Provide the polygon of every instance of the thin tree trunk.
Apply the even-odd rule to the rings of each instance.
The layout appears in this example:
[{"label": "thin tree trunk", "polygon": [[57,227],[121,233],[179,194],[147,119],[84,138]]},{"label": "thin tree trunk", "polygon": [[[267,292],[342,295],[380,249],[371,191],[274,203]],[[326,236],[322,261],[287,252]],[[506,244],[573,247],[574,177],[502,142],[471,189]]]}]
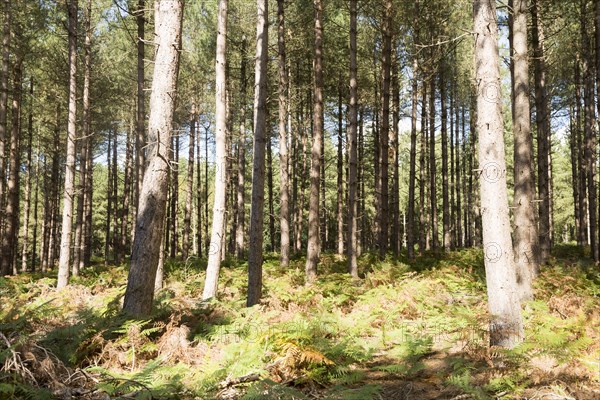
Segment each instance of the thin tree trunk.
[{"label": "thin tree trunk", "polygon": [[498,57],[498,32],[496,20],[496,8],[494,0],[474,0],[475,59],[476,81],[478,83],[477,110],[477,129],[479,133],[479,164],[481,171],[480,188],[483,225],[484,258],[490,318],[490,345],[512,348],[523,340],[523,323],[521,315],[519,298],[516,288],[515,271],[509,214],[504,144],[503,139],[503,125],[501,105],[500,76]]},{"label": "thin tree trunk", "polygon": [[317,274],[317,266],[320,255],[319,224],[319,210],[321,159],[322,155],[321,152],[323,137],[323,127],[324,123],[323,110],[323,67],[322,63],[323,53],[323,9],[322,0],[314,0],[314,32],[315,36],[314,41],[313,77],[314,87],[313,114],[314,127],[313,132],[313,140],[311,154],[310,188],[307,255],[307,259],[305,269],[307,282],[312,282],[316,280]]},{"label": "thin tree trunk", "polygon": [[358,92],[357,77],[357,0],[350,0],[350,68],[349,72],[350,76],[350,99],[348,113],[349,124],[348,137],[349,168],[348,223],[348,243],[347,247],[348,261],[348,268],[350,275],[354,278],[358,278],[358,265],[357,261],[358,249],[358,220],[359,216],[358,209],[358,176],[357,121]]},{"label": "thin tree trunk", "polygon": [[580,246],[584,246],[587,242],[588,231],[587,226],[587,200],[586,177],[584,163],[584,151],[581,128],[581,87],[580,60],[578,56],[575,62],[575,87],[576,139],[577,162],[578,168],[578,186],[579,200],[578,204],[579,212],[579,238]]},{"label": "thin tree trunk", "polygon": [[[410,148],[409,177],[408,207],[407,214],[407,225],[406,229],[407,235],[407,255],[410,260],[414,260],[415,256],[414,250],[415,240],[415,195],[416,173],[416,152],[417,130],[418,84],[418,59],[416,55],[413,58],[412,75],[413,73],[411,95],[411,125]],[[422,247],[420,242],[419,247]],[[422,201],[420,205],[422,208]],[[422,169],[422,161],[421,166]]]},{"label": "thin tree trunk", "polygon": [[400,186],[399,155],[399,141],[398,130],[400,107],[400,90],[398,78],[398,72],[397,53],[395,50],[392,65],[392,126],[390,130],[390,137],[389,141],[392,149],[393,181],[390,207],[391,205],[392,222],[391,245],[394,256],[397,257],[400,251],[403,236],[400,232],[400,226],[399,193]]},{"label": "thin tree trunk", "polygon": [[121,257],[124,257],[127,253],[129,247],[128,244],[128,236],[130,232],[129,224],[131,188],[132,172],[132,158],[134,143],[135,132],[133,129],[133,118],[130,124],[130,128],[127,132],[126,139],[126,150],[124,170],[123,181],[123,194],[121,214],[120,240],[119,244]]},{"label": "thin tree trunk", "polygon": [[427,135],[427,82],[423,80],[422,91],[421,116],[421,136],[419,154],[419,205],[420,209],[419,218],[419,252],[422,256],[428,246],[427,235],[428,228],[427,223],[425,202],[426,204],[426,174],[427,170],[426,161]]},{"label": "thin tree trunk", "polygon": [[248,283],[247,306],[253,306],[259,302],[262,294],[263,233],[264,197],[265,155],[265,148],[267,140],[267,127],[266,123],[267,113],[267,73],[268,51],[268,0],[257,0],[257,29],[255,73],[254,114],[254,130],[252,192],[249,238],[248,269]]},{"label": "thin tree trunk", "polygon": [[430,82],[429,107],[429,158],[430,199],[431,215],[431,249],[435,252],[438,248],[437,198],[436,181],[435,134],[435,80],[432,75]]},{"label": "thin tree trunk", "polygon": [[244,238],[246,229],[245,220],[245,185],[246,163],[246,157],[245,153],[246,149],[246,94],[247,79],[246,75],[247,53],[247,41],[244,35],[242,43],[240,75],[240,99],[241,97],[239,135],[237,147],[238,155],[237,196],[237,204],[236,256],[239,260],[243,257],[245,250]]},{"label": "thin tree trunk", "polygon": [[227,33],[228,0],[219,0],[216,69],[216,104],[215,113],[216,125],[215,138],[216,144],[215,161],[216,165],[215,178],[215,185],[212,226],[209,249],[205,284],[202,296],[204,300],[212,298],[216,295],[221,261],[221,245],[224,234],[226,190],[226,138],[227,134],[226,89],[226,65],[227,43],[226,37]]},{"label": "thin tree trunk", "polygon": [[75,177],[75,159],[77,135],[76,127],[77,103],[77,28],[78,0],[69,0],[68,12],[69,16],[68,33],[69,77],[69,95],[67,141],[67,146],[65,172],[65,181],[63,201],[61,241],[60,245],[59,266],[57,286],[59,288],[65,287],[68,283],[70,268],[71,246],[72,222],[73,205]]},{"label": "thin tree trunk", "polygon": [[194,152],[196,140],[196,105],[195,100],[192,103],[192,107],[190,117],[190,126],[188,154],[188,158],[186,188],[186,194],[183,225],[182,252],[182,258],[185,262],[188,258],[190,254],[190,245],[192,212],[194,173],[194,164],[195,154]]},{"label": "thin tree trunk", "polygon": [[174,161],[171,165],[170,169],[171,173],[171,180],[170,184],[171,188],[171,228],[171,242],[169,247],[170,251],[170,258],[175,259],[179,251],[179,237],[178,220],[179,198],[179,142],[179,134],[177,133],[172,136],[173,140],[173,151],[171,152],[171,156]]},{"label": "thin tree trunk", "polygon": [[341,256],[344,254],[344,238],[343,231],[344,227],[343,218],[344,185],[343,184],[344,180],[343,175],[343,133],[343,105],[342,82],[340,76],[340,81],[338,85],[338,130],[337,153],[337,188],[336,217],[337,227],[336,231],[337,235],[337,254]]},{"label": "thin tree trunk", "polygon": [[585,149],[584,154],[587,185],[589,229],[589,239],[592,257],[595,262],[600,261],[600,253],[598,244],[596,196],[595,181],[596,145],[594,130],[595,111],[594,96],[594,87],[593,68],[591,54],[591,47],[587,24],[587,12],[586,1],[582,0],[581,5],[581,21],[582,53],[582,64],[584,100],[584,127]]},{"label": "thin tree trunk", "polygon": [[269,244],[271,252],[275,252],[276,245],[275,244],[275,219],[274,212],[273,189],[273,177],[272,154],[272,145],[270,135],[267,139],[267,174],[268,196],[268,204],[269,226]]},{"label": "thin tree trunk", "polygon": [[446,94],[447,96],[447,91],[445,75],[445,69],[446,65],[444,61],[442,61],[439,72],[439,76],[441,107],[441,138],[442,160],[442,197],[443,219],[443,243],[444,251],[449,252],[451,245],[451,235],[450,212],[449,196],[448,157],[448,139],[447,124],[448,120]]},{"label": "thin tree trunk", "polygon": [[168,166],[177,81],[183,11],[183,2],[179,0],[157,0],[155,4],[155,34],[157,46],[150,102],[150,112],[148,132],[149,146],[149,162],[140,194],[134,241],[132,247],[131,263],[125,295],[123,309],[126,313],[137,316],[145,316],[150,313],[153,301],[155,280],[160,254],[160,244],[163,238],[168,176]]},{"label": "thin tree trunk", "polygon": [[[26,164],[25,167],[27,172],[25,190],[25,206],[23,214],[23,226],[22,253],[21,256],[21,270],[24,274],[27,270],[28,257],[29,237],[29,227],[30,221],[31,199],[32,175],[32,158],[33,136],[33,108],[34,84],[33,78],[30,78],[30,82],[29,99],[30,103],[28,119],[27,152]],[[32,248],[32,259],[35,259],[35,245]]]},{"label": "thin tree trunk", "polygon": [[522,301],[533,299],[532,284],[533,277],[537,276],[538,262],[537,229],[534,204],[535,196],[535,181],[533,169],[533,142],[530,124],[528,51],[527,40],[527,0],[510,0],[513,4],[512,33],[513,92],[513,125],[514,147],[514,198],[513,203],[515,260],[517,275],[517,284]]},{"label": "thin tree trunk", "polygon": [[202,219],[202,209],[203,211],[202,202],[203,198],[202,193],[202,189],[201,156],[201,139],[200,128],[198,125],[198,131],[196,139],[196,154],[197,158],[196,163],[196,170],[197,180],[196,189],[197,207],[196,211],[197,217],[197,251],[196,256],[201,257],[202,255],[203,241],[202,228],[203,230]]},{"label": "thin tree trunk", "polygon": [[392,42],[392,27],[393,9],[391,0],[384,0],[384,14],[382,34],[383,36],[382,59],[382,83],[381,131],[379,132],[380,182],[381,198],[379,219],[379,258],[384,259],[388,249],[389,211],[389,138],[390,96],[390,85]]},{"label": "thin tree trunk", "polygon": [[104,258],[104,262],[105,266],[108,266],[109,260],[111,237],[110,235],[111,229],[111,218],[113,206],[112,199],[112,170],[110,162],[112,158],[112,141],[111,139],[112,129],[108,129],[107,148],[107,189],[106,193],[107,201],[107,207],[105,225],[105,235]]},{"label": "thin tree trunk", "polygon": [[116,127],[113,132],[112,173],[111,175],[112,179],[112,197],[113,211],[111,216],[112,218],[112,236],[113,260],[116,264],[120,264],[122,260],[121,253],[119,233],[120,227],[118,221],[119,214],[120,212],[118,198],[118,166],[117,162],[118,156],[118,132]]},{"label": "thin tree trunk", "polygon": [[20,192],[19,188],[20,168],[20,146],[21,126],[20,121],[22,90],[22,73],[23,57],[18,49],[14,65],[12,111],[11,131],[9,153],[9,163],[5,217],[4,233],[2,237],[2,254],[0,260],[0,275],[9,275],[15,272],[14,267],[17,255],[19,224],[19,196]]},{"label": "thin tree trunk", "polygon": [[83,106],[83,112],[82,116],[83,128],[83,135],[80,146],[80,171],[79,184],[77,194],[77,200],[75,238],[73,269],[73,276],[78,275],[83,263],[83,253],[81,250],[83,245],[85,225],[84,222],[84,206],[88,165],[87,161],[88,149],[90,145],[91,124],[90,117],[90,100],[89,95],[91,72],[91,35],[92,37],[91,22],[92,2],[89,0],[86,2],[85,15],[84,69]]},{"label": "thin tree trunk", "polygon": [[[455,188],[456,196],[455,194],[456,202],[456,227],[457,247],[461,248],[464,246],[463,229],[462,216],[463,216],[461,192],[462,185],[461,170],[462,166],[461,161],[461,156],[464,156],[464,152],[461,153],[461,148],[459,139],[460,127],[460,112],[461,108],[459,104],[455,105],[456,118],[455,140],[454,149],[455,147],[455,168],[456,184]],[[457,94],[455,86],[455,97]]]},{"label": "thin tree trunk", "polygon": [[[145,150],[146,143],[145,120],[145,96],[144,92],[145,74],[145,0],[138,0],[136,13],[137,37],[137,96],[136,100],[137,104],[136,129],[136,155],[135,162],[136,176],[134,190],[134,205],[136,212],[136,216],[139,209],[139,196],[141,191],[146,163]],[[134,226],[133,231],[136,231]]]},{"label": "thin tree trunk", "polygon": [[289,264],[290,242],[290,237],[289,220],[290,216],[289,207],[289,183],[288,160],[288,142],[286,129],[287,115],[287,106],[286,101],[288,94],[288,86],[286,66],[285,37],[285,27],[284,0],[277,0],[278,10],[278,68],[279,86],[278,90],[279,120],[279,142],[280,174],[280,224],[281,244],[280,248],[281,258],[281,265],[286,268]]},{"label": "thin tree trunk", "polygon": [[5,191],[6,172],[5,165],[6,139],[8,128],[7,120],[8,110],[9,73],[11,26],[11,0],[4,0],[3,40],[2,45],[2,64],[0,72],[0,243],[2,243],[3,227],[5,219],[4,197]]},{"label": "thin tree trunk", "polygon": [[534,59],[535,96],[536,112],[537,137],[538,143],[537,149],[538,177],[538,194],[540,199],[539,206],[539,236],[540,258],[539,262],[542,264],[546,263],[549,256],[550,248],[550,210],[549,187],[549,173],[548,156],[549,150],[548,141],[550,129],[550,117],[547,90],[545,84],[545,78],[544,39],[540,18],[540,9],[538,0],[533,0],[531,9],[532,13],[532,40]]},{"label": "thin tree trunk", "polygon": [[[36,150],[35,184],[34,195],[34,201],[33,219],[34,225],[33,224],[32,244],[31,265],[30,272],[36,272],[37,266],[37,260],[38,230],[39,222],[38,217],[39,213],[38,210],[40,175],[40,140],[38,135]],[[43,233],[43,227],[42,230]]]}]

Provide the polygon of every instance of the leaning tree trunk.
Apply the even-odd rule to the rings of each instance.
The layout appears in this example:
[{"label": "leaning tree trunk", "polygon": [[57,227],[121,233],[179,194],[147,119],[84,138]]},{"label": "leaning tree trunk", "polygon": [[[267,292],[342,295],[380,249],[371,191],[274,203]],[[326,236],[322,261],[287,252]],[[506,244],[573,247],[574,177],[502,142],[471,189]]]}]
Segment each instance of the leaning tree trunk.
[{"label": "leaning tree trunk", "polygon": [[527,40],[527,0],[514,0],[513,4],[512,31],[513,92],[514,172],[514,201],[513,205],[515,262],[517,271],[517,283],[521,299],[528,300],[533,297],[532,288],[532,279],[536,275],[538,266],[537,260],[538,252],[537,241],[538,237],[535,216],[535,188],[533,166],[533,143],[530,124],[528,51]]},{"label": "leaning tree trunk", "polygon": [[323,108],[323,67],[322,63],[323,55],[323,7],[322,0],[314,0],[314,7],[315,11],[314,20],[314,42],[313,81],[314,85],[313,116],[314,125],[313,132],[313,140],[311,152],[310,186],[307,255],[307,259],[305,269],[307,282],[313,282],[317,278],[317,266],[320,255],[319,224],[319,210],[321,158],[321,146],[323,138],[323,127],[324,123]]},{"label": "leaning tree trunk", "polygon": [[490,315],[490,345],[512,348],[523,340],[523,324],[520,308],[520,302],[516,288],[515,269],[511,236],[506,178],[505,152],[503,138],[503,126],[498,47],[498,35],[495,0],[474,0],[475,61],[476,82],[478,82],[477,109],[477,129],[479,136],[479,160],[483,239],[488,300],[488,307]]},{"label": "leaning tree trunk", "polygon": [[348,135],[349,168],[348,221],[347,251],[348,257],[348,270],[352,277],[358,278],[357,250],[358,238],[358,195],[357,179],[358,169],[357,134],[357,106],[358,98],[357,75],[357,0],[350,0],[350,99],[348,111],[349,126]]},{"label": "leaning tree trunk", "polygon": [[226,85],[227,26],[228,8],[228,0],[219,0],[216,69],[216,104],[215,111],[216,127],[215,136],[216,148],[215,157],[216,169],[212,227],[208,255],[208,260],[205,283],[202,297],[206,300],[215,296],[217,291],[218,279],[221,261],[221,248],[224,234],[226,190],[226,172],[227,156],[226,151],[227,119],[226,104],[227,100]]},{"label": "leaning tree trunk", "polygon": [[180,50],[179,46],[182,27],[183,0],[157,0],[155,4],[155,40],[157,45],[150,103],[150,115],[148,127],[148,137],[150,144],[148,151],[148,165],[140,194],[134,241],[132,247],[131,264],[123,308],[126,313],[137,316],[144,316],[150,314],[154,293],[154,288],[161,244],[163,237],[169,167],[168,163],[170,148]]},{"label": "leaning tree trunk", "polygon": [[263,233],[265,158],[265,147],[267,140],[267,127],[266,123],[267,109],[267,73],[268,51],[268,0],[257,0],[257,29],[255,75],[254,116],[254,130],[252,190],[249,237],[248,270],[248,285],[247,306],[253,306],[259,302],[262,294]]},{"label": "leaning tree trunk", "polygon": [[68,9],[69,19],[68,37],[69,73],[69,104],[68,111],[67,146],[65,172],[65,181],[63,201],[62,222],[62,226],[58,272],[58,277],[57,288],[65,287],[68,283],[70,268],[72,221],[75,176],[75,159],[77,135],[76,127],[77,107],[77,24],[78,4],[77,0],[70,0]]}]

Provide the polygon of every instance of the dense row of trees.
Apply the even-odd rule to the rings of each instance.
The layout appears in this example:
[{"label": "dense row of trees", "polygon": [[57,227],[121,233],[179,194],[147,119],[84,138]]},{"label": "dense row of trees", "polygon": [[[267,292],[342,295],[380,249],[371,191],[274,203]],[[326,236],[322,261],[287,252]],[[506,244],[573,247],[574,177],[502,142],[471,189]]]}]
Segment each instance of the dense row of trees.
[{"label": "dense row of trees", "polygon": [[556,242],[573,241],[590,248],[593,260],[600,261],[596,176],[597,95],[600,88],[600,1],[513,0],[498,10],[494,1],[347,1],[219,0],[217,4],[201,2],[128,0],[11,2],[2,1],[2,61],[0,71],[0,266],[2,274],[58,268],[58,287],[100,258],[106,263],[132,261],[124,309],[139,316],[150,312],[154,290],[161,288],[165,257],[187,262],[193,257],[208,258],[204,300],[217,296],[220,264],[227,257],[248,258],[248,306],[258,303],[261,296],[263,251],[278,251],[284,268],[295,255],[306,255],[306,279],[316,281],[320,252],[331,251],[347,258],[349,274],[359,277],[358,258],[364,251],[397,258],[404,250],[409,260],[427,251],[438,253],[476,245],[484,248],[494,343],[512,347],[522,335],[519,301],[532,298],[531,283]]}]

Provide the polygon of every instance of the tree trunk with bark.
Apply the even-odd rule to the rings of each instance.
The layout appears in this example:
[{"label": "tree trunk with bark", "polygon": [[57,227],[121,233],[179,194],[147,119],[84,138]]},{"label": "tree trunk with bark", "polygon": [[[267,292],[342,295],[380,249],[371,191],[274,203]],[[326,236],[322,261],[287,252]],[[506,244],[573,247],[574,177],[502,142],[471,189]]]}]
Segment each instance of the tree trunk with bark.
[{"label": "tree trunk with bark", "polygon": [[266,123],[267,111],[267,73],[268,51],[268,0],[257,0],[257,22],[255,76],[254,111],[254,130],[252,192],[249,237],[248,270],[248,284],[247,307],[253,306],[259,302],[262,294],[263,233],[264,196],[265,158],[265,148],[267,140],[267,127]]},{"label": "tree trunk with bark", "polygon": [[78,4],[77,0],[70,0],[68,8],[69,19],[68,30],[69,83],[69,96],[67,138],[67,144],[62,218],[62,227],[60,247],[57,288],[65,287],[68,283],[70,268],[73,201],[75,191],[75,159],[77,135],[76,127],[77,107],[77,38]]},{"label": "tree trunk with bark", "polygon": [[[25,206],[23,214],[23,237],[22,242],[21,265],[20,269],[24,274],[27,270],[28,257],[29,237],[30,211],[31,209],[32,173],[32,159],[33,137],[33,97],[34,93],[33,76],[30,80],[29,99],[30,103],[28,119],[27,138],[27,146],[26,150],[27,154],[25,168],[27,172],[25,190],[24,196]],[[35,245],[32,248],[32,258],[35,259]]]},{"label": "tree trunk with bark", "polygon": [[358,175],[357,128],[358,96],[357,73],[357,0],[350,0],[350,36],[349,40],[350,56],[350,68],[349,72],[350,80],[350,98],[348,112],[349,127],[348,134],[349,169],[348,220],[347,251],[348,257],[348,271],[353,278],[358,278],[358,266],[357,262],[358,248],[358,220],[359,216],[358,211]]},{"label": "tree trunk with bark", "polygon": [[517,284],[522,300],[529,300],[533,298],[532,285],[533,277],[537,275],[538,265],[537,226],[535,218],[535,179],[533,169],[533,142],[530,124],[528,51],[527,40],[527,0],[514,0],[512,6],[513,11],[512,22],[512,32],[513,104],[514,167],[514,198],[513,202],[515,262],[517,273]]},{"label": "tree trunk with bark", "polygon": [[131,264],[123,308],[126,313],[136,316],[146,316],[151,312],[154,293],[154,287],[160,252],[160,244],[163,239],[168,177],[168,163],[170,148],[180,50],[179,46],[182,28],[183,4],[182,0],[157,0],[155,4],[155,32],[157,45],[150,101],[150,115],[148,129],[149,146],[148,151],[148,165],[140,195],[134,241],[132,247]]},{"label": "tree trunk with bark", "polygon": [[498,32],[496,20],[496,6],[494,0],[474,0],[475,62],[476,79],[478,83],[477,108],[477,130],[479,134],[479,160],[483,237],[486,278],[490,319],[490,345],[513,348],[523,340],[523,325],[516,283],[506,181],[506,169],[503,136],[502,101],[501,96],[498,45]]},{"label": "tree trunk with bark", "polygon": [[539,262],[542,264],[546,263],[550,252],[550,213],[549,170],[548,157],[549,151],[550,117],[547,89],[545,84],[546,80],[546,71],[544,55],[544,37],[540,19],[540,8],[538,0],[533,0],[531,9],[532,15],[532,42],[534,59],[535,98],[536,114],[537,136],[538,193],[539,199],[539,238],[540,258]]},{"label": "tree trunk with bark", "polygon": [[8,113],[9,70],[10,54],[11,24],[11,0],[4,0],[3,40],[2,45],[2,64],[0,72],[0,243],[2,243],[3,227],[5,219],[4,197],[5,191],[6,172],[5,167],[6,137],[8,129],[7,119]]},{"label": "tree trunk with bark", "polygon": [[19,187],[20,175],[20,147],[21,125],[20,120],[22,92],[22,76],[23,56],[18,49],[13,68],[13,88],[12,111],[11,130],[9,150],[7,193],[4,230],[2,237],[2,254],[0,260],[0,275],[8,275],[16,272],[15,269],[18,244],[19,220],[20,215],[19,206],[19,199],[20,191]]},{"label": "tree trunk with bark", "polygon": [[307,258],[305,268],[307,282],[312,282],[316,280],[317,274],[317,265],[319,260],[320,254],[319,221],[320,192],[321,152],[323,137],[323,127],[324,123],[323,108],[323,67],[322,63],[323,55],[323,7],[322,0],[314,0],[314,35],[313,82],[314,82],[313,97],[313,119],[314,123],[313,134],[313,140],[311,152],[310,187],[308,231]]},{"label": "tree trunk with bark", "polygon": [[221,260],[221,246],[225,232],[226,180],[226,155],[227,118],[226,105],[227,100],[226,83],[227,27],[228,11],[228,0],[219,0],[216,69],[216,82],[215,86],[216,94],[215,118],[216,124],[215,138],[216,146],[215,157],[216,169],[212,227],[208,252],[208,260],[205,283],[202,298],[205,300],[216,296]]}]

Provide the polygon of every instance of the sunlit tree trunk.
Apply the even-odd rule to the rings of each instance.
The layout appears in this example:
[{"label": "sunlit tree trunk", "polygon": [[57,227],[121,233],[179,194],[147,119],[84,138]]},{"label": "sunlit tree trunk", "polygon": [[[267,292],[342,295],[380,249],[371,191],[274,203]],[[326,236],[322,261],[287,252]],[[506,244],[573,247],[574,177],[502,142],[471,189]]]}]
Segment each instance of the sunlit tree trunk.
[{"label": "sunlit tree trunk", "polygon": [[252,189],[251,209],[249,235],[248,272],[248,285],[247,306],[253,306],[259,302],[262,294],[263,231],[265,159],[265,148],[267,140],[267,128],[266,124],[267,110],[267,73],[268,51],[268,0],[257,0],[257,22],[255,76],[254,111],[254,131]]},{"label": "sunlit tree trunk", "polygon": [[523,340],[523,324],[516,284],[506,181],[506,169],[503,136],[502,101],[501,95],[498,47],[498,32],[496,20],[496,6],[494,0],[475,0],[473,9],[474,15],[475,47],[475,76],[478,90],[477,101],[477,130],[479,134],[479,160],[484,256],[490,318],[490,345],[513,348]]},{"label": "sunlit tree trunk", "polygon": [[323,113],[323,67],[322,63],[323,55],[323,9],[322,0],[314,0],[314,34],[313,85],[314,83],[313,118],[314,123],[313,132],[313,140],[311,152],[310,187],[307,256],[306,267],[305,265],[306,278],[308,282],[313,282],[317,276],[317,266],[320,255],[319,218],[320,194],[321,150],[322,146],[324,118]]},{"label": "sunlit tree trunk", "polygon": [[337,255],[343,255],[344,251],[344,238],[343,231],[344,227],[343,218],[343,195],[344,191],[343,164],[343,134],[343,105],[342,82],[340,77],[340,81],[338,84],[338,108],[337,113],[338,121],[337,144],[337,161],[336,159],[337,179],[336,220],[337,224],[336,235],[337,233],[336,249]]},{"label": "sunlit tree trunk", "polygon": [[182,27],[183,5],[182,0],[156,0],[155,5],[155,27],[156,53],[150,100],[150,114],[148,128],[149,149],[148,147],[148,165],[140,194],[134,241],[132,247],[131,263],[125,295],[123,309],[126,313],[137,316],[145,316],[150,313],[154,294],[154,287],[159,260],[161,243],[163,239],[168,177],[168,163],[170,148],[180,50],[179,46]]},{"label": "sunlit tree trunk", "polygon": [[226,104],[227,100],[226,85],[226,71],[228,0],[219,0],[216,68],[216,96],[215,119],[216,123],[215,132],[215,157],[216,169],[212,227],[208,252],[208,261],[202,298],[206,300],[215,296],[217,292],[218,279],[221,262],[221,246],[225,232],[226,180],[226,157],[227,115]]},{"label": "sunlit tree trunk", "polygon": [[196,104],[193,100],[190,116],[190,131],[189,136],[188,159],[186,183],[186,194],[183,225],[182,252],[182,258],[185,262],[188,258],[190,253],[191,235],[192,206],[193,200],[194,167],[195,152],[194,154],[196,139]]},{"label": "sunlit tree trunk", "polygon": [[279,120],[279,142],[280,174],[280,226],[281,244],[280,249],[281,265],[285,267],[289,264],[290,243],[289,212],[289,185],[288,162],[288,142],[286,129],[287,115],[287,107],[288,87],[286,65],[285,38],[285,27],[284,0],[277,0],[278,10],[278,70],[279,86],[278,90]]},{"label": "sunlit tree trunk", "polygon": [[246,95],[247,78],[246,75],[247,53],[247,41],[244,35],[242,43],[240,75],[240,99],[241,97],[239,136],[237,146],[238,165],[236,199],[237,203],[236,239],[236,258],[241,259],[245,251],[244,239],[246,230],[245,217],[245,185],[246,163]]},{"label": "sunlit tree trunk", "polygon": [[62,227],[59,258],[59,266],[57,286],[59,288],[65,287],[68,283],[70,269],[72,222],[73,204],[73,200],[75,192],[75,159],[77,135],[76,127],[77,107],[77,24],[78,4],[77,0],[69,0],[68,11],[69,16],[68,33],[69,80],[69,95],[66,160],[65,169],[65,179],[62,216]]},{"label": "sunlit tree trunk", "polygon": [[[136,176],[134,190],[134,206],[137,214],[140,194],[144,176],[146,157],[146,142],[145,121],[146,113],[144,88],[145,78],[145,17],[145,6],[146,0],[138,0],[137,5],[137,9],[135,13],[137,29],[137,96],[136,100],[137,104],[136,113],[137,111],[136,122],[136,146],[135,150],[136,154],[135,163]],[[134,237],[135,225],[132,230]]]},{"label": "sunlit tree trunk", "polygon": [[532,279],[536,275],[538,267],[537,259],[538,253],[537,241],[538,237],[535,216],[535,179],[533,169],[533,141],[530,124],[528,51],[527,40],[527,0],[513,0],[512,30],[513,96],[514,173],[514,201],[513,205],[515,262],[517,273],[517,284],[521,299],[528,300],[533,297],[532,286]]}]

